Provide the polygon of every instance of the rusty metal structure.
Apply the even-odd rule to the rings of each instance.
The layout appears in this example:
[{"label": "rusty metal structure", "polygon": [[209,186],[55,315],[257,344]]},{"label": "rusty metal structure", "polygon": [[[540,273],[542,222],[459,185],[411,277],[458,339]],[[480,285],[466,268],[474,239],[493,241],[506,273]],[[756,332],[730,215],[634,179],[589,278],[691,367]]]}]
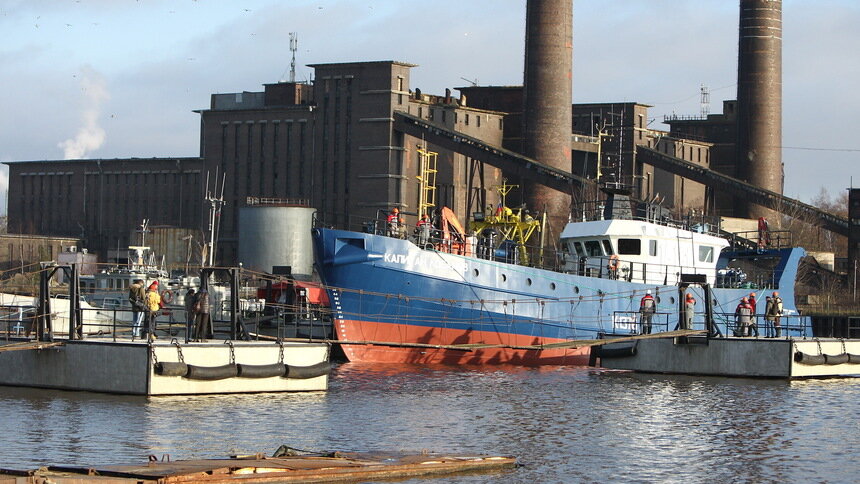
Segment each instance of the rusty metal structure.
[{"label": "rusty metal structure", "polygon": [[[572,0],[529,0],[527,4],[524,74],[523,113],[523,154],[541,163],[567,172],[571,171],[571,144],[570,139],[572,107]],[[536,183],[523,184],[524,200],[531,210],[545,211],[556,235],[567,220],[570,204],[570,195]]]},{"label": "rusty metal structure", "polygon": [[[737,166],[739,177],[760,188],[781,194],[783,190],[783,170],[781,157],[782,133],[781,126],[782,108],[782,0],[740,0],[740,7],[737,98],[738,108]],[[756,204],[747,201],[745,215],[750,218],[765,217],[776,220],[773,211]]]}]

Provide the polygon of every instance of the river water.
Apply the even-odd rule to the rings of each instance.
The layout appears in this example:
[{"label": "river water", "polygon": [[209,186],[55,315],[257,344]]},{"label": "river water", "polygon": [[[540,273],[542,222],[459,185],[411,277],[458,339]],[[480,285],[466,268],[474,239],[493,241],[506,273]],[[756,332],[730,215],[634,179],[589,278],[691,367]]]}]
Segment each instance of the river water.
[{"label": "river water", "polygon": [[860,476],[856,453],[860,446],[860,379],[784,381],[650,375],[571,367],[531,369],[361,365],[345,363],[333,371],[328,392],[300,394],[268,394],[150,398],[0,387],[0,467],[21,469],[50,464],[107,464],[143,462],[148,454],[170,454],[172,459],[218,458],[237,453],[273,452],[282,443],[301,449],[333,451],[403,450],[516,456],[523,467],[501,473],[454,476],[425,482],[499,483],[638,482],[857,482]]}]

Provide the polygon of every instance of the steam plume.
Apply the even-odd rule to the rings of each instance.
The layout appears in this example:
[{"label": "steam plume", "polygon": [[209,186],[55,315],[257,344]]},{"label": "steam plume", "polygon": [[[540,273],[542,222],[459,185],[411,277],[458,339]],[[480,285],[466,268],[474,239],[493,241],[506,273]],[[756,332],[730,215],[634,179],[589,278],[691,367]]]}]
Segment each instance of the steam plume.
[{"label": "steam plume", "polygon": [[89,66],[83,66],[82,71],[81,86],[85,99],[85,107],[82,113],[83,124],[79,129],[75,137],[64,141],[57,145],[64,150],[64,159],[78,159],[86,157],[88,153],[98,149],[105,142],[106,134],[98,123],[102,103],[110,98],[104,77]]}]

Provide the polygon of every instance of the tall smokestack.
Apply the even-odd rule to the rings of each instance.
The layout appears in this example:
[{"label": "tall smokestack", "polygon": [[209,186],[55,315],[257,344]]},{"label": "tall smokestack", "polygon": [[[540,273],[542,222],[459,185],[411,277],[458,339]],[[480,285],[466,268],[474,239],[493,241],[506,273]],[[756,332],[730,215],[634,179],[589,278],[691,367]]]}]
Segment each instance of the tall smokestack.
[{"label": "tall smokestack", "polygon": [[[738,109],[737,166],[739,177],[756,186],[779,193],[783,193],[783,170],[781,157],[782,35],[782,0],[740,0],[738,80]],[[750,218],[766,217],[773,223],[779,223],[777,214],[771,210],[755,204],[746,204],[746,216]]]},{"label": "tall smokestack", "polygon": [[[567,171],[571,171],[572,91],[572,0],[527,0],[523,104],[523,154],[540,162]],[[570,195],[562,193],[535,183],[523,183],[524,199],[531,210],[546,210],[554,236],[558,236],[567,220],[570,207]]]}]

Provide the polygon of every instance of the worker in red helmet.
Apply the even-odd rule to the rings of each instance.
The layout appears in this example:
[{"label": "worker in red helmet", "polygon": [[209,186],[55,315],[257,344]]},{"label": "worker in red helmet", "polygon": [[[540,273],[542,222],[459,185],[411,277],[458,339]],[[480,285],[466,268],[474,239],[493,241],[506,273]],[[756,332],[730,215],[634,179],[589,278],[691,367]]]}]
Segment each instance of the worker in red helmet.
[{"label": "worker in red helmet", "polygon": [[691,330],[693,327],[693,319],[695,312],[695,306],[696,302],[692,294],[693,293],[687,293],[685,299],[683,319],[683,323],[680,329]]},{"label": "worker in red helmet", "polygon": [[393,207],[387,218],[387,235],[390,237],[402,238],[402,229],[404,225],[404,221],[400,215],[400,211],[398,207]]},{"label": "worker in red helmet", "polygon": [[156,338],[155,332],[156,328],[156,319],[163,305],[158,289],[158,282],[154,281],[148,288],[146,293],[147,319],[147,323],[143,331],[148,334],[148,338],[150,341]]}]

